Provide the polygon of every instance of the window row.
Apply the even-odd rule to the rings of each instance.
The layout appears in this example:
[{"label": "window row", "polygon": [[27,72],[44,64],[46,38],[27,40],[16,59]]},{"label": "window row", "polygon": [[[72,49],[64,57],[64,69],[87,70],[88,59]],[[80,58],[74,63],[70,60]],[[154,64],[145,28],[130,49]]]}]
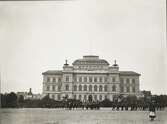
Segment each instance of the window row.
[{"label": "window row", "polygon": [[57,87],[53,85],[51,86],[47,85],[49,86],[46,86],[46,91],[61,91],[61,86],[59,86],[56,88]]},{"label": "window row", "polygon": [[56,78],[58,77],[47,77],[47,82],[61,82],[61,78],[60,77]]},{"label": "window row", "polygon": [[130,92],[130,87],[133,93],[137,92],[136,91],[136,90],[135,86],[129,87],[131,86],[127,86],[123,87],[125,86],[120,86],[120,92]]},{"label": "window row", "polygon": [[137,80],[133,79],[126,78],[125,81],[122,77],[120,80],[121,84],[122,83],[130,84],[130,79],[131,81],[131,83],[134,84],[137,82],[135,81]]},{"label": "window row", "polygon": [[[77,82],[107,82],[108,80],[108,78],[106,77],[87,77],[83,76],[85,77],[76,77],[74,80]],[[115,82],[115,77],[113,81]]]},{"label": "window row", "polygon": [[[73,87],[73,91],[91,91],[89,92],[93,91],[97,92],[97,91],[101,92],[105,91],[103,92],[108,92],[108,86],[107,85],[101,86],[103,85],[96,86],[98,85],[91,86],[93,85],[78,85],[80,86],[74,85]],[[117,88],[116,90],[116,85],[113,85],[112,87],[112,91],[115,92],[116,92]],[[69,91],[69,86],[67,83],[65,86],[65,90],[68,91]]]}]

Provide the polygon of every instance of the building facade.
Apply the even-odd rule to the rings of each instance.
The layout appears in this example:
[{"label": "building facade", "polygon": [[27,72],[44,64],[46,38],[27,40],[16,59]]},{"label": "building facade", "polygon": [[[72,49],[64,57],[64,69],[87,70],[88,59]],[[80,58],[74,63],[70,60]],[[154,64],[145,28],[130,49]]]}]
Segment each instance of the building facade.
[{"label": "building facade", "polygon": [[97,101],[95,100],[101,101],[105,99],[110,99],[112,102],[115,96],[116,97],[120,95],[126,96],[127,95],[136,95],[136,96],[140,93],[139,86],[139,80],[140,74],[137,73],[132,71],[119,71],[119,67],[117,63],[115,62],[111,67],[110,65],[106,60],[98,58],[100,57],[98,56],[90,55],[88,56],[83,56],[83,58],[82,59],[78,59],[73,62],[71,67],[67,62],[63,65],[63,70],[50,70],[42,73],[43,77],[43,95],[49,95],[49,97],[54,99],[57,100],[62,100],[63,98],[67,98],[78,99],[84,101],[90,100]]}]

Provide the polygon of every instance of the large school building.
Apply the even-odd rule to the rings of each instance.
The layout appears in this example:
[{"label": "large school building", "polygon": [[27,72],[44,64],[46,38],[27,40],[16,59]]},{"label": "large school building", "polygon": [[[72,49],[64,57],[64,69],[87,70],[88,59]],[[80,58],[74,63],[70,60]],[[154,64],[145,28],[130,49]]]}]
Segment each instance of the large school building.
[{"label": "large school building", "polygon": [[43,94],[45,95],[49,95],[49,97],[54,99],[57,100],[61,100],[65,98],[78,99],[84,101],[90,100],[97,101],[95,100],[101,101],[105,99],[110,99],[111,101],[116,97],[120,95],[125,96],[130,95],[134,95],[138,96],[140,94],[139,85],[139,80],[140,74],[132,71],[119,71],[119,67],[116,63],[116,60],[115,62],[112,66],[104,59],[100,59],[99,56],[90,55],[88,56],[83,56],[83,58],[82,59],[78,59],[73,62],[71,67],[67,62],[64,65],[62,70],[49,70],[45,72],[41,73],[43,74]]}]

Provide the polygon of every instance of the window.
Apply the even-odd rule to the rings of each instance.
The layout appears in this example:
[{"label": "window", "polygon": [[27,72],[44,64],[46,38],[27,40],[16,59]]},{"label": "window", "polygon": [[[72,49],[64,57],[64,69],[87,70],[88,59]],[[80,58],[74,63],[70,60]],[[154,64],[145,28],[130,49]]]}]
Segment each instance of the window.
[{"label": "window", "polygon": [[99,99],[101,102],[102,98],[102,95],[99,95]]},{"label": "window", "polygon": [[124,89],[123,85],[120,85],[120,91],[123,92],[124,92]]},{"label": "window", "polygon": [[81,94],[80,96],[79,94],[79,100],[83,99],[82,98]]},{"label": "window", "polygon": [[66,91],[69,91],[69,85],[67,83],[65,87]]},{"label": "window", "polygon": [[49,85],[48,87],[47,85],[47,91],[51,90],[50,89]]},{"label": "window", "polygon": [[84,85],[84,91],[87,91],[87,85]]},{"label": "window", "polygon": [[94,91],[97,91],[97,85],[94,85]]},{"label": "window", "polygon": [[135,92],[135,87],[133,87],[132,89],[132,93],[133,91],[135,94],[136,90]]},{"label": "window", "polygon": [[52,79],[52,82],[56,82],[56,80],[54,76]]},{"label": "window", "polygon": [[52,91],[55,91],[55,86],[52,86]]},{"label": "window", "polygon": [[69,97],[68,94],[67,95],[66,93],[65,98],[69,99],[67,98]]},{"label": "window", "polygon": [[97,95],[94,95],[94,99],[96,102],[97,98]]},{"label": "window", "polygon": [[105,99],[107,99],[107,95],[105,95]]},{"label": "window", "polygon": [[112,77],[112,82],[115,82],[115,77]]},{"label": "window", "polygon": [[73,98],[76,99],[76,95],[73,95]]},{"label": "window", "polygon": [[92,85],[89,85],[89,91],[92,91]]},{"label": "window", "polygon": [[127,93],[128,92],[130,92],[130,89],[128,85],[126,88]]},{"label": "window", "polygon": [[99,82],[102,82],[102,77],[100,77],[99,80]]},{"label": "window", "polygon": [[82,91],[82,85],[79,85],[79,91]]},{"label": "window", "polygon": [[104,87],[104,91],[107,92],[108,90],[108,88],[106,84]]},{"label": "window", "polygon": [[58,89],[58,91],[61,91],[61,86],[59,84]]},{"label": "window", "polygon": [[84,82],[87,82],[87,77],[84,77]]},{"label": "window", "polygon": [[57,97],[58,100],[61,100],[60,94],[58,94]]},{"label": "window", "polygon": [[103,88],[101,84],[99,87],[99,91],[102,92],[102,88]]},{"label": "window", "polygon": [[61,78],[58,78],[58,82],[61,82]]},{"label": "window", "polygon": [[107,82],[107,77],[103,78],[105,79],[105,82]]},{"label": "window", "polygon": [[87,98],[86,94],[85,96],[84,94],[84,100],[88,99]]},{"label": "window", "polygon": [[128,79],[127,77],[126,82],[128,85],[130,81],[129,82],[129,78]]},{"label": "window", "polygon": [[116,86],[114,84],[112,87],[112,91],[115,92],[116,90]]},{"label": "window", "polygon": [[132,79],[132,83],[135,83],[135,79]]},{"label": "window", "polygon": [[122,79],[121,77],[120,81],[123,85],[124,82],[123,77]]},{"label": "window", "polygon": [[73,88],[74,88],[74,91],[77,91],[77,86],[75,84]]},{"label": "window", "polygon": [[82,82],[82,77],[79,77],[79,82]]},{"label": "window", "polygon": [[47,82],[50,82],[50,77],[47,77]]},{"label": "window", "polygon": [[94,77],[94,82],[97,82],[97,77]]},{"label": "window", "polygon": [[66,76],[66,82],[69,82],[69,76]]},{"label": "window", "polygon": [[89,77],[89,82],[92,82],[92,77]]},{"label": "window", "polygon": [[135,86],[135,79],[132,79],[132,86]]},{"label": "window", "polygon": [[51,97],[53,98],[51,99],[55,99],[55,97],[53,93]]}]

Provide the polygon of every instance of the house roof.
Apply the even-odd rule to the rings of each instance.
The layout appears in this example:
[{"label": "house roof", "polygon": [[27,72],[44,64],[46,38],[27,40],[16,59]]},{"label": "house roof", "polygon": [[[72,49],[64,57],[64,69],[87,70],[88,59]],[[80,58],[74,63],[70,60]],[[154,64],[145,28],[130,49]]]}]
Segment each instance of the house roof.
[{"label": "house roof", "polygon": [[58,70],[48,70],[48,71],[41,73],[44,75],[50,74],[51,75],[58,74],[62,74],[62,71]]},{"label": "house roof", "polygon": [[120,75],[128,76],[129,75],[134,75],[138,76],[142,75],[133,71],[119,71],[120,73]]}]

